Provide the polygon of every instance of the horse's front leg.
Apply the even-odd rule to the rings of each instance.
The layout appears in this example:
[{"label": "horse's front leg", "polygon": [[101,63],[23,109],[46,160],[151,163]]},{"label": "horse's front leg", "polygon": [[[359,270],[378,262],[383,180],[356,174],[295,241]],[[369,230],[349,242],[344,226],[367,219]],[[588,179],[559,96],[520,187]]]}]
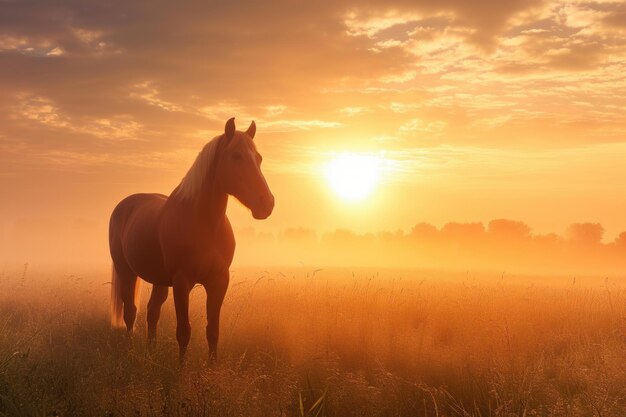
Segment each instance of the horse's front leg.
[{"label": "horse's front leg", "polygon": [[207,297],[206,302],[206,307],[207,321],[206,334],[209,350],[209,361],[213,362],[217,360],[217,349],[219,334],[219,328],[220,312],[224,297],[228,288],[229,280],[229,271],[225,270],[210,277],[205,285]]},{"label": "horse's front leg", "polygon": [[183,276],[179,276],[174,279],[173,286],[173,292],[176,314],[177,326],[176,331],[176,335],[179,347],[179,357],[181,364],[184,360],[184,358],[191,335],[191,328],[189,320],[189,296],[191,289],[193,286],[189,279]]}]

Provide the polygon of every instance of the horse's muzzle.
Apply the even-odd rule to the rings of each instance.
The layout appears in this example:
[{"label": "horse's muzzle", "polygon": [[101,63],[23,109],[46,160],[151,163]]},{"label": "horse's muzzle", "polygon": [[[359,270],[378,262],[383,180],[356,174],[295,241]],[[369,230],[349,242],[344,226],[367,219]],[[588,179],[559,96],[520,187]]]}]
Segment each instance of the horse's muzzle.
[{"label": "horse's muzzle", "polygon": [[267,196],[260,197],[257,207],[253,211],[252,209],[252,214],[255,219],[261,220],[265,219],[269,217],[273,211],[275,201],[274,197],[271,193]]}]

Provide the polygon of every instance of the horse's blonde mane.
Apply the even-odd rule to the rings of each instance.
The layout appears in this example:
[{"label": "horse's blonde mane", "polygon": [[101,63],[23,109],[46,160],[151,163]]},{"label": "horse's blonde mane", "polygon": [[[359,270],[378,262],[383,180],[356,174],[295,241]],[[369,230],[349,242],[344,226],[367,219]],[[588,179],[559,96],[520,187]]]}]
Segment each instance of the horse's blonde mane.
[{"label": "horse's blonde mane", "polygon": [[213,163],[214,163],[216,152],[219,142],[221,136],[217,136],[210,141],[202,148],[193,164],[179,185],[177,192],[183,199],[192,199],[201,192],[205,178]]}]

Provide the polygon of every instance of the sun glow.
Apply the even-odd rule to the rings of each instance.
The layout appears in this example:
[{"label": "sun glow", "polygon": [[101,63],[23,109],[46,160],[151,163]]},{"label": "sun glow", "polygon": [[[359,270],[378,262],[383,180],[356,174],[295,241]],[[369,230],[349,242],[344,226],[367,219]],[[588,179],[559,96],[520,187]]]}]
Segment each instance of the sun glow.
[{"label": "sun glow", "polygon": [[332,190],[342,199],[349,202],[356,202],[361,201],[370,195],[379,181],[380,171],[380,160],[375,156],[350,153],[343,153],[334,158],[326,165],[325,170],[326,177]]}]

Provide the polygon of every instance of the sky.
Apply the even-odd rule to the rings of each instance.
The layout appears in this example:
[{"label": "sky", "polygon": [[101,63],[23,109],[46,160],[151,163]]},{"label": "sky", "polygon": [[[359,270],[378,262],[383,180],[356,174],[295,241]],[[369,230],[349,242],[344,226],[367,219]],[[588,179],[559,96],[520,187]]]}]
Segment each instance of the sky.
[{"label": "sky", "polygon": [[[264,158],[263,169],[277,201],[272,217],[260,223],[234,201],[228,211],[236,231],[252,227],[267,234],[301,226],[324,233],[341,227],[362,233],[411,228],[417,223],[484,222],[500,218],[522,220],[536,233],[564,233],[572,222],[602,223],[608,242],[626,229],[626,5],[621,1],[458,0],[322,1],[99,2],[3,0],[0,9],[0,250],[24,260],[56,247],[90,247],[92,256],[105,255],[107,219],[116,202],[133,192],[172,192],[206,141],[223,132],[225,120],[234,116],[241,131],[254,119],[257,125],[256,145]],[[345,154],[376,158],[379,179],[366,199],[350,203],[337,196],[326,176],[328,163]]]}]

